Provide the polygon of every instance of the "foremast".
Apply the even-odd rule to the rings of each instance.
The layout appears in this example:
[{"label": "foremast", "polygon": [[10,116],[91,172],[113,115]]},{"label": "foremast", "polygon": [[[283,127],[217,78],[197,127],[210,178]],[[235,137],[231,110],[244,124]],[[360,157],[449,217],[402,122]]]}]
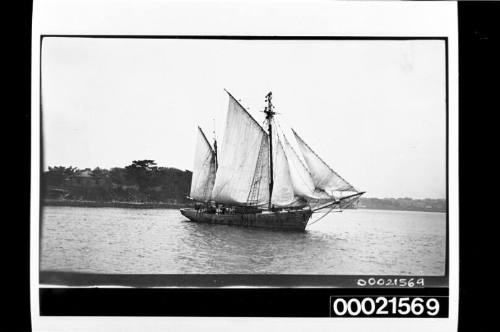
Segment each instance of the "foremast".
[{"label": "foremast", "polygon": [[269,147],[270,176],[269,177],[269,196],[268,207],[270,211],[272,208],[272,195],[274,182],[273,171],[273,160],[272,127],[272,119],[275,114],[273,110],[272,99],[272,92],[269,92],[266,96],[267,105],[265,108],[264,112],[266,115],[266,119],[268,123]]},{"label": "foremast", "polygon": [[217,172],[218,164],[218,157],[217,152],[218,154],[217,147],[217,141],[215,127],[215,119],[213,119],[214,124],[213,137],[213,145],[215,161],[215,169]]}]

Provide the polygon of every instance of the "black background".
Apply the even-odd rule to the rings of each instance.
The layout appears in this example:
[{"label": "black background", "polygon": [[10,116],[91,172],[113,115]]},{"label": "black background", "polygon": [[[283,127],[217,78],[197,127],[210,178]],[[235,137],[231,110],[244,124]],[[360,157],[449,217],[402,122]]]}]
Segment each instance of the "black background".
[{"label": "black background", "polygon": [[487,300],[498,288],[498,278],[494,276],[498,265],[498,233],[495,226],[500,218],[496,211],[498,196],[494,194],[498,185],[497,175],[499,168],[496,153],[500,150],[497,146],[499,130],[498,121],[500,91],[499,76],[499,65],[500,57],[498,49],[499,44],[500,2],[458,2],[459,33],[459,164],[460,220],[459,239],[460,243],[459,282],[459,331],[491,331],[494,325],[488,327],[486,319],[498,316],[498,312],[494,313],[499,303],[492,298]]},{"label": "black background", "polygon": [[[486,321],[495,308],[495,303],[482,302],[499,287],[496,271],[498,253],[496,225],[499,218],[495,215],[496,199],[495,190],[498,171],[498,134],[500,130],[496,116],[500,109],[499,105],[500,91],[498,63],[500,56],[498,52],[500,6],[499,2],[458,2],[459,15],[459,69],[460,193],[460,288],[459,331],[490,331],[494,326],[487,326]],[[31,326],[29,307],[29,185],[30,163],[30,128],[31,2],[21,2],[15,13],[20,14],[7,32],[14,34],[14,47],[7,46],[6,55],[11,58],[3,63],[5,69],[12,69],[12,80],[4,76],[4,83],[9,85],[7,91],[13,92],[3,102],[4,124],[8,124],[10,140],[4,140],[4,155],[15,162],[17,173],[15,181],[4,172],[5,183],[11,192],[9,201],[6,205],[15,207],[16,214],[2,220],[3,228],[2,237],[8,244],[8,250],[3,251],[3,275],[10,281],[4,281],[3,287],[9,297],[2,297],[7,307],[2,314],[14,319],[15,326],[10,331],[29,331]],[[4,7],[4,14],[9,16],[13,11]],[[259,298],[260,303],[270,303],[267,298]],[[162,300],[158,299],[156,303],[160,306]],[[21,62],[17,67],[15,59]],[[12,164],[4,162],[3,166]],[[300,305],[295,310],[300,310]]]}]

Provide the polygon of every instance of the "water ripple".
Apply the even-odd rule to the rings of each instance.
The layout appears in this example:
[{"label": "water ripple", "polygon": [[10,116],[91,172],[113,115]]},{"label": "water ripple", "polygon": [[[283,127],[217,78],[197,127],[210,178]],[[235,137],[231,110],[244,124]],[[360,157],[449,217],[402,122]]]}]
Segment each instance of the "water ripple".
[{"label": "water ripple", "polygon": [[444,214],[386,211],[348,210],[340,214],[329,215],[303,233],[299,233],[243,228],[221,225],[199,224],[186,221],[177,210],[146,210],[103,208],[45,207],[43,213],[43,233],[41,257],[41,268],[49,270],[95,272],[104,273],[250,273],[267,274],[271,273],[294,274],[411,274],[440,275],[444,274],[446,222]]}]

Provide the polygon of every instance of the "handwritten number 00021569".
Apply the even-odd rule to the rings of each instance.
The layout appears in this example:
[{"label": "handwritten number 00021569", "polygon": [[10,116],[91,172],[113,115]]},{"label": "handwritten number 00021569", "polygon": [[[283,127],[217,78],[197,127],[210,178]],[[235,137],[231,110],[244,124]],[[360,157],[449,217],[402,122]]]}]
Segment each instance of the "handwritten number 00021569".
[{"label": "handwritten number 00021569", "polygon": [[376,278],[372,277],[367,279],[361,278],[357,279],[357,286],[363,287],[368,286],[391,287],[410,287],[408,288],[417,287],[424,287],[425,283],[424,282],[424,278]]}]

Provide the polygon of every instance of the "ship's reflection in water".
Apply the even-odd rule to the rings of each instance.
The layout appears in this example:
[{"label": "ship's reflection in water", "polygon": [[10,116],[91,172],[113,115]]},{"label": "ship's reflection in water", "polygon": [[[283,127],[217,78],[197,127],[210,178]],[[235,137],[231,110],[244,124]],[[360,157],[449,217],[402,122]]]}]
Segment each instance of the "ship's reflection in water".
[{"label": "ship's reflection in water", "polygon": [[[107,273],[129,273],[152,274],[156,273],[231,274],[395,274],[440,275],[444,274],[446,232],[446,215],[442,213],[366,210],[347,210],[341,213],[332,213],[303,232],[278,231],[188,222],[177,210],[154,209],[148,210],[104,208],[46,207],[43,212],[41,270],[72,271]],[[315,220],[320,214],[312,216],[311,221]]]}]

